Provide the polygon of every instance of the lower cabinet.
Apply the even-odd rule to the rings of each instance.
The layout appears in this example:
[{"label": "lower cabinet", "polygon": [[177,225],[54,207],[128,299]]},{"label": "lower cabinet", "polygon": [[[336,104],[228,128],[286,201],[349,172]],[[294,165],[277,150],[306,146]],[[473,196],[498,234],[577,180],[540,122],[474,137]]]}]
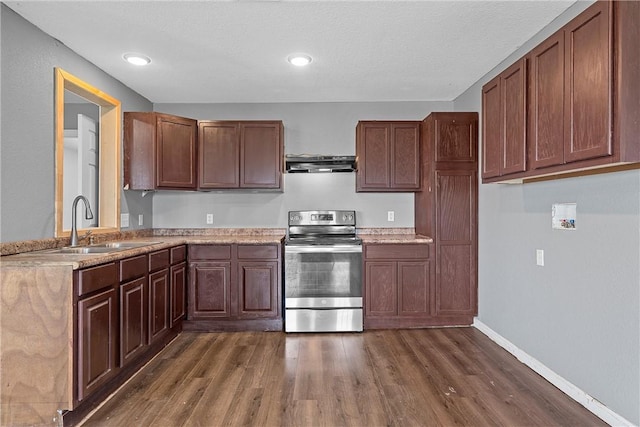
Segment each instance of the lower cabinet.
[{"label": "lower cabinet", "polygon": [[186,315],[186,279],[187,275],[186,270],[186,262],[182,261],[176,265],[172,265],[170,269],[171,296],[170,305],[171,306],[170,313],[170,327],[173,327],[182,321]]},{"label": "lower cabinet", "polygon": [[77,304],[77,311],[78,332],[76,348],[77,354],[77,400],[81,401],[93,393],[114,377],[117,373],[119,364],[117,359],[118,337],[118,307],[117,288],[118,280],[116,262],[81,270],[75,272],[76,294],[79,298]]},{"label": "lower cabinet", "polygon": [[231,265],[230,261],[218,263],[204,262],[191,263],[190,268],[189,311],[189,319],[228,318],[231,316],[230,304],[230,291],[231,281],[230,277]]},{"label": "lower cabinet", "polygon": [[[186,310],[186,245],[158,251],[75,271],[74,276],[74,303],[77,308],[75,315],[77,323],[74,348],[75,372],[74,413],[78,407],[91,407],[111,393],[142,365],[149,360],[180,331]],[[76,415],[66,414],[65,420]]]},{"label": "lower cabinet", "polygon": [[147,349],[147,330],[148,304],[147,299],[148,289],[148,255],[142,255],[121,260],[119,264],[120,280],[120,362],[122,367],[132,362],[138,355]]},{"label": "lower cabinet", "polygon": [[238,244],[210,245],[189,245],[189,290],[188,321],[184,329],[202,330],[282,330],[281,289],[281,246],[277,244]]},{"label": "lower cabinet", "polygon": [[433,285],[433,270],[430,258],[430,244],[365,244],[364,248],[365,306],[364,328],[412,327],[431,326],[434,322],[433,314],[435,310],[433,299],[434,292]]},{"label": "lower cabinet", "polygon": [[166,268],[149,275],[149,344],[153,343],[164,335],[169,329],[169,270]]}]

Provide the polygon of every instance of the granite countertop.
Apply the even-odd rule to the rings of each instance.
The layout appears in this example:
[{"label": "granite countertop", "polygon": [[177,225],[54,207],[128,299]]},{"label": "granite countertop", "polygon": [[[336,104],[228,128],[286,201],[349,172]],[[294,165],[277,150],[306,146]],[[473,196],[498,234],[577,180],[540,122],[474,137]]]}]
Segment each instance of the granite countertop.
[{"label": "granite countertop", "polygon": [[362,240],[364,244],[377,243],[397,244],[428,243],[433,243],[433,239],[430,237],[413,234],[410,235],[406,234],[360,234],[359,236]]},{"label": "granite countertop", "polygon": [[364,244],[371,243],[405,244],[418,243],[431,243],[434,241],[431,237],[415,234],[415,229],[411,228],[362,228],[358,230],[358,235],[362,240]]},{"label": "granite countertop", "polygon": [[[17,242],[13,244],[5,244],[4,250],[11,253],[0,257],[0,262],[5,266],[28,267],[69,265],[74,269],[80,269],[139,255],[183,244],[280,244],[286,236],[286,229],[239,229],[166,229],[146,230],[146,232],[122,233],[100,237],[96,244],[113,241],[139,242],[144,245],[136,247],[116,250],[104,253],[79,254],[69,253],[51,253],[52,249],[65,245],[53,239],[34,241]],[[433,239],[427,236],[417,235],[413,228],[360,228],[357,235],[366,243],[408,244],[415,243],[432,243]]]},{"label": "granite countertop", "polygon": [[189,233],[184,233],[180,230],[173,230],[169,232],[165,231],[141,238],[117,239],[117,241],[138,242],[145,244],[137,247],[116,250],[104,253],[77,254],[71,253],[51,253],[52,249],[39,250],[0,257],[0,262],[3,266],[32,267],[58,265],[69,265],[74,269],[78,269],[115,261],[183,244],[280,244],[285,236],[284,230],[274,231],[270,230],[264,233],[250,231],[243,235],[242,231],[231,233],[219,233],[212,232],[199,235],[192,231],[193,235]]}]

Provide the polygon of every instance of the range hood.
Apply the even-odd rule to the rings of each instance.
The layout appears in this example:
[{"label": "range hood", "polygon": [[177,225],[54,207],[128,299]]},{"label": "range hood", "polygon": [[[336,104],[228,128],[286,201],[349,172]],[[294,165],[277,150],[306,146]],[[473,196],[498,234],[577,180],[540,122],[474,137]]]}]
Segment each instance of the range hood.
[{"label": "range hood", "polygon": [[285,155],[285,163],[287,173],[321,173],[344,172],[354,172],[356,169],[356,156],[350,156],[318,155],[312,154]]}]

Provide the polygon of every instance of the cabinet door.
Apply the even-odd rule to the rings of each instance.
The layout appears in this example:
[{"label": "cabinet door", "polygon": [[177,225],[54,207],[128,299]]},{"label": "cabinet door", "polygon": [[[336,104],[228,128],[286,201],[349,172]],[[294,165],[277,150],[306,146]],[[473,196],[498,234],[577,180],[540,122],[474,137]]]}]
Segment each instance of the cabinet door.
[{"label": "cabinet door", "polygon": [[486,179],[500,176],[500,167],[502,160],[503,145],[502,141],[501,112],[500,76],[498,76],[482,87],[482,107],[483,129],[482,152],[482,177]]},{"label": "cabinet door", "polygon": [[164,269],[149,275],[149,344],[153,343],[164,335],[169,330],[169,269]]},{"label": "cabinet door", "polygon": [[197,121],[176,117],[158,116],[157,121],[157,172],[157,188],[163,188],[196,189],[196,157]]},{"label": "cabinet door", "polygon": [[501,74],[501,116],[503,133],[502,138],[502,161],[500,165],[502,175],[526,171],[526,81],[527,74],[526,59],[523,58],[511,66]]},{"label": "cabinet door", "polygon": [[612,2],[598,2],[567,25],[564,31],[565,53],[565,131],[564,143],[565,161],[569,162],[612,155],[611,133],[612,65],[611,12]]},{"label": "cabinet door", "polygon": [[477,182],[475,171],[454,170],[456,171],[436,171],[436,261],[436,315],[476,315],[477,307]]},{"label": "cabinet door", "polygon": [[420,126],[418,122],[414,123],[391,124],[391,130],[392,140],[391,149],[392,169],[390,187],[396,189],[416,190],[420,188],[420,183],[419,140],[420,142],[419,129]]},{"label": "cabinet door", "polygon": [[171,266],[170,270],[171,284],[171,294],[170,299],[171,303],[170,314],[170,327],[172,327],[186,316],[186,263],[183,262],[179,264]]},{"label": "cabinet door", "polygon": [[240,123],[241,148],[240,155],[240,188],[269,188],[276,189],[281,187],[282,167],[283,160],[282,149],[282,125],[279,121],[271,123]]},{"label": "cabinet door", "polygon": [[404,262],[398,262],[398,276],[399,302],[398,313],[400,316],[417,317],[425,317],[430,315],[430,266],[428,261],[420,261]]},{"label": "cabinet door", "polygon": [[365,289],[366,293],[365,302],[366,316],[374,317],[377,316],[381,317],[396,316],[398,313],[398,295],[397,272],[397,262],[374,261],[376,262],[365,262]]},{"label": "cabinet door", "polygon": [[279,313],[278,306],[280,285],[278,279],[278,262],[272,261],[267,262],[238,262],[238,318],[244,318],[267,317],[276,317]]},{"label": "cabinet door", "polygon": [[239,166],[240,162],[240,135],[237,122],[199,122],[199,188],[238,188],[240,184]]},{"label": "cabinet door", "polygon": [[221,262],[219,263],[194,263],[190,264],[189,280],[189,295],[188,316],[190,320],[204,318],[223,318],[230,317],[230,262]]},{"label": "cabinet door", "polygon": [[146,275],[143,277],[120,286],[120,362],[122,367],[143,351],[147,343],[147,333],[146,329],[147,321],[147,312],[148,306],[146,296],[146,292],[148,279]]},{"label": "cabinet door", "polygon": [[530,99],[529,116],[530,152],[529,156],[531,169],[537,169],[562,164],[564,160],[564,55],[564,40],[562,32],[558,32],[531,51],[529,55],[530,69]]},{"label": "cabinet door", "polygon": [[390,185],[391,170],[390,151],[390,129],[388,123],[363,123],[359,127],[356,150],[358,160],[357,179],[357,191],[375,189],[388,189]]},{"label": "cabinet door", "polygon": [[113,287],[108,289],[94,296],[80,300],[78,304],[78,396],[78,402],[83,400],[109,380],[115,376],[117,369],[117,339],[118,335],[117,302],[117,292]]},{"label": "cabinet door", "polygon": [[439,113],[434,115],[436,117],[435,130],[435,159],[436,163],[450,162],[459,163],[472,163],[477,161],[477,114],[451,113]]}]

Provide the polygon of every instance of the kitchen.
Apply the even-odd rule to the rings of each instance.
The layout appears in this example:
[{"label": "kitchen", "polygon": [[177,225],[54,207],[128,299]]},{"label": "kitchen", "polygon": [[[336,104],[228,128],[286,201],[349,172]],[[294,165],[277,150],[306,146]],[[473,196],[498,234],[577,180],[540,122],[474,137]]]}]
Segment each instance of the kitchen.
[{"label": "kitchen", "polygon": [[[479,185],[479,321],[540,363],[587,393],[633,424],[638,424],[639,355],[638,332],[640,305],[638,294],[639,262],[638,250],[639,180],[637,170],[528,184],[520,186]],[[481,111],[480,97],[482,85],[587,6],[578,2],[570,9],[454,100],[444,101],[345,103],[195,104],[150,103],[24,20],[2,5],[2,242],[49,238],[53,236],[53,152],[51,143],[53,131],[53,67],[61,67],[89,81],[123,102],[123,111],[159,111],[199,119],[283,120],[286,130],[287,153],[318,151],[352,155],[355,124],[358,120],[421,120],[431,111]],[[130,229],[206,227],[206,213],[213,213],[214,227],[284,227],[288,210],[317,208],[316,200],[336,200],[332,208],[356,209],[359,223],[368,227],[389,227],[387,211],[395,211],[394,227],[414,227],[412,194],[375,194],[355,193],[355,174],[309,175],[285,175],[285,192],[248,194],[160,192],[143,196],[140,192],[123,192],[122,210],[135,219],[143,214],[143,226],[132,220]],[[576,200],[578,207],[578,229],[572,236],[551,231],[551,204]],[[542,268],[535,266],[535,249],[546,249],[546,265]]]}]

